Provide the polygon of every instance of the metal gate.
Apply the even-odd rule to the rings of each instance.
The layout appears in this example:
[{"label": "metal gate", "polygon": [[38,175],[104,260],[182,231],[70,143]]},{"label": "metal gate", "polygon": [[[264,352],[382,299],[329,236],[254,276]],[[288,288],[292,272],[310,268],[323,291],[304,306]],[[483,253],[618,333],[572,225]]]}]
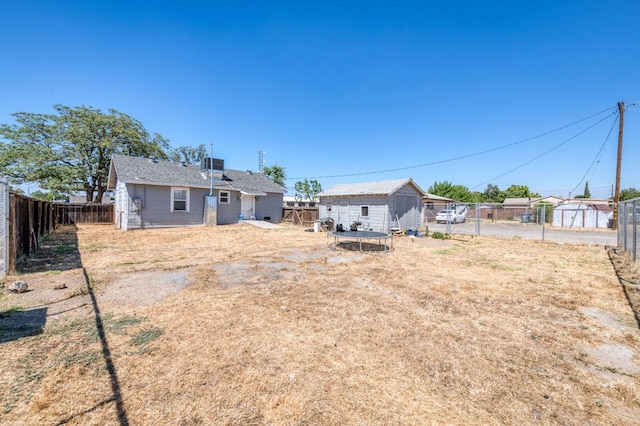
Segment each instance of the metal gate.
[{"label": "metal gate", "polygon": [[4,277],[8,271],[8,267],[9,259],[8,261],[9,229],[9,186],[7,180],[0,180],[0,239],[1,243],[0,248],[0,277]]}]

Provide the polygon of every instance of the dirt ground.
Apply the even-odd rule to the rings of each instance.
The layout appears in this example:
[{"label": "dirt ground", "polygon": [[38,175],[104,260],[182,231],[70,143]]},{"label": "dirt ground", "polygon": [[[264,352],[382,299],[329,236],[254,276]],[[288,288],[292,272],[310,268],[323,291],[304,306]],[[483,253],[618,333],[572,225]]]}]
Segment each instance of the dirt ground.
[{"label": "dirt ground", "polygon": [[18,279],[27,282],[30,291],[20,294],[0,292],[0,423],[49,425],[367,424],[500,424],[633,425],[640,419],[640,319],[640,273],[627,257],[613,248],[487,237],[462,236],[449,240],[396,237],[391,253],[328,249],[326,235],[288,226],[273,230],[237,225],[120,232],[109,226],[64,227],[55,232],[25,265],[21,275],[5,277],[6,285]]}]

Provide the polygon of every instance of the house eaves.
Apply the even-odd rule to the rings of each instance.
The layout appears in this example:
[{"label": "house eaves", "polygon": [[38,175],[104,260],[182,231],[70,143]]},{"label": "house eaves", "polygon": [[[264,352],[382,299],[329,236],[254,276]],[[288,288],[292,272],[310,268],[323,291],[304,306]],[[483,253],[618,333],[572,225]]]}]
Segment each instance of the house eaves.
[{"label": "house eaves", "polygon": [[421,196],[425,196],[425,192],[410,178],[384,181],[345,184],[337,184],[318,194],[318,197],[337,197],[360,196],[389,196],[408,184],[414,187]]},{"label": "house eaves", "polygon": [[261,173],[246,172],[228,169],[224,171],[222,177],[215,178],[211,183],[207,171],[202,171],[199,166],[180,163],[163,160],[158,160],[113,154],[108,181],[108,189],[114,189],[118,181],[130,184],[141,184],[163,186],[172,186],[196,188],[210,188],[213,183],[213,188],[217,190],[222,189],[264,194],[269,193],[285,193],[285,189]]}]

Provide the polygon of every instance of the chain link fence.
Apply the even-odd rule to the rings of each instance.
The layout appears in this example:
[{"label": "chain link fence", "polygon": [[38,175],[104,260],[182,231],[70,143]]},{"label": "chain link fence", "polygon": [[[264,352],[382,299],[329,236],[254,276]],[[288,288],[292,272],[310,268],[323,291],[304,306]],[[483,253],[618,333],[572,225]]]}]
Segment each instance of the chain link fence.
[{"label": "chain link fence", "polygon": [[[425,211],[424,224],[429,231],[438,231],[452,234],[487,235],[509,238],[518,238],[565,243],[578,243],[604,245],[616,245],[616,234],[611,228],[612,208],[605,204],[595,204],[586,200],[582,202],[562,204],[555,206],[549,203],[544,203],[517,205],[490,203],[450,203],[437,206],[442,210]],[[443,210],[455,213],[438,215]]]},{"label": "chain link fence", "polygon": [[9,235],[9,186],[7,180],[0,180],[0,239],[1,243],[0,250],[0,278],[5,276],[8,271],[8,257]]},{"label": "chain link fence", "polygon": [[624,250],[630,253],[634,262],[637,262],[639,257],[638,248],[640,241],[640,237],[638,234],[638,222],[640,222],[640,198],[634,199],[619,203],[618,212],[618,245]]}]

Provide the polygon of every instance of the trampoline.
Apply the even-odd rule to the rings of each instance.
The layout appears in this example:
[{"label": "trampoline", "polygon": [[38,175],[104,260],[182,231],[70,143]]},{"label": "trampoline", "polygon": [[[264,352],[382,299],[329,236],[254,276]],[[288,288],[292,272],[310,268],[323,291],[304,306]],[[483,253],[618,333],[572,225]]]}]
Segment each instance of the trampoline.
[{"label": "trampoline", "polygon": [[393,249],[393,235],[382,232],[366,231],[345,231],[343,232],[331,232],[327,233],[327,241],[330,249],[335,250],[339,248],[348,249],[352,249],[356,248],[360,251],[380,251],[387,252]]}]

